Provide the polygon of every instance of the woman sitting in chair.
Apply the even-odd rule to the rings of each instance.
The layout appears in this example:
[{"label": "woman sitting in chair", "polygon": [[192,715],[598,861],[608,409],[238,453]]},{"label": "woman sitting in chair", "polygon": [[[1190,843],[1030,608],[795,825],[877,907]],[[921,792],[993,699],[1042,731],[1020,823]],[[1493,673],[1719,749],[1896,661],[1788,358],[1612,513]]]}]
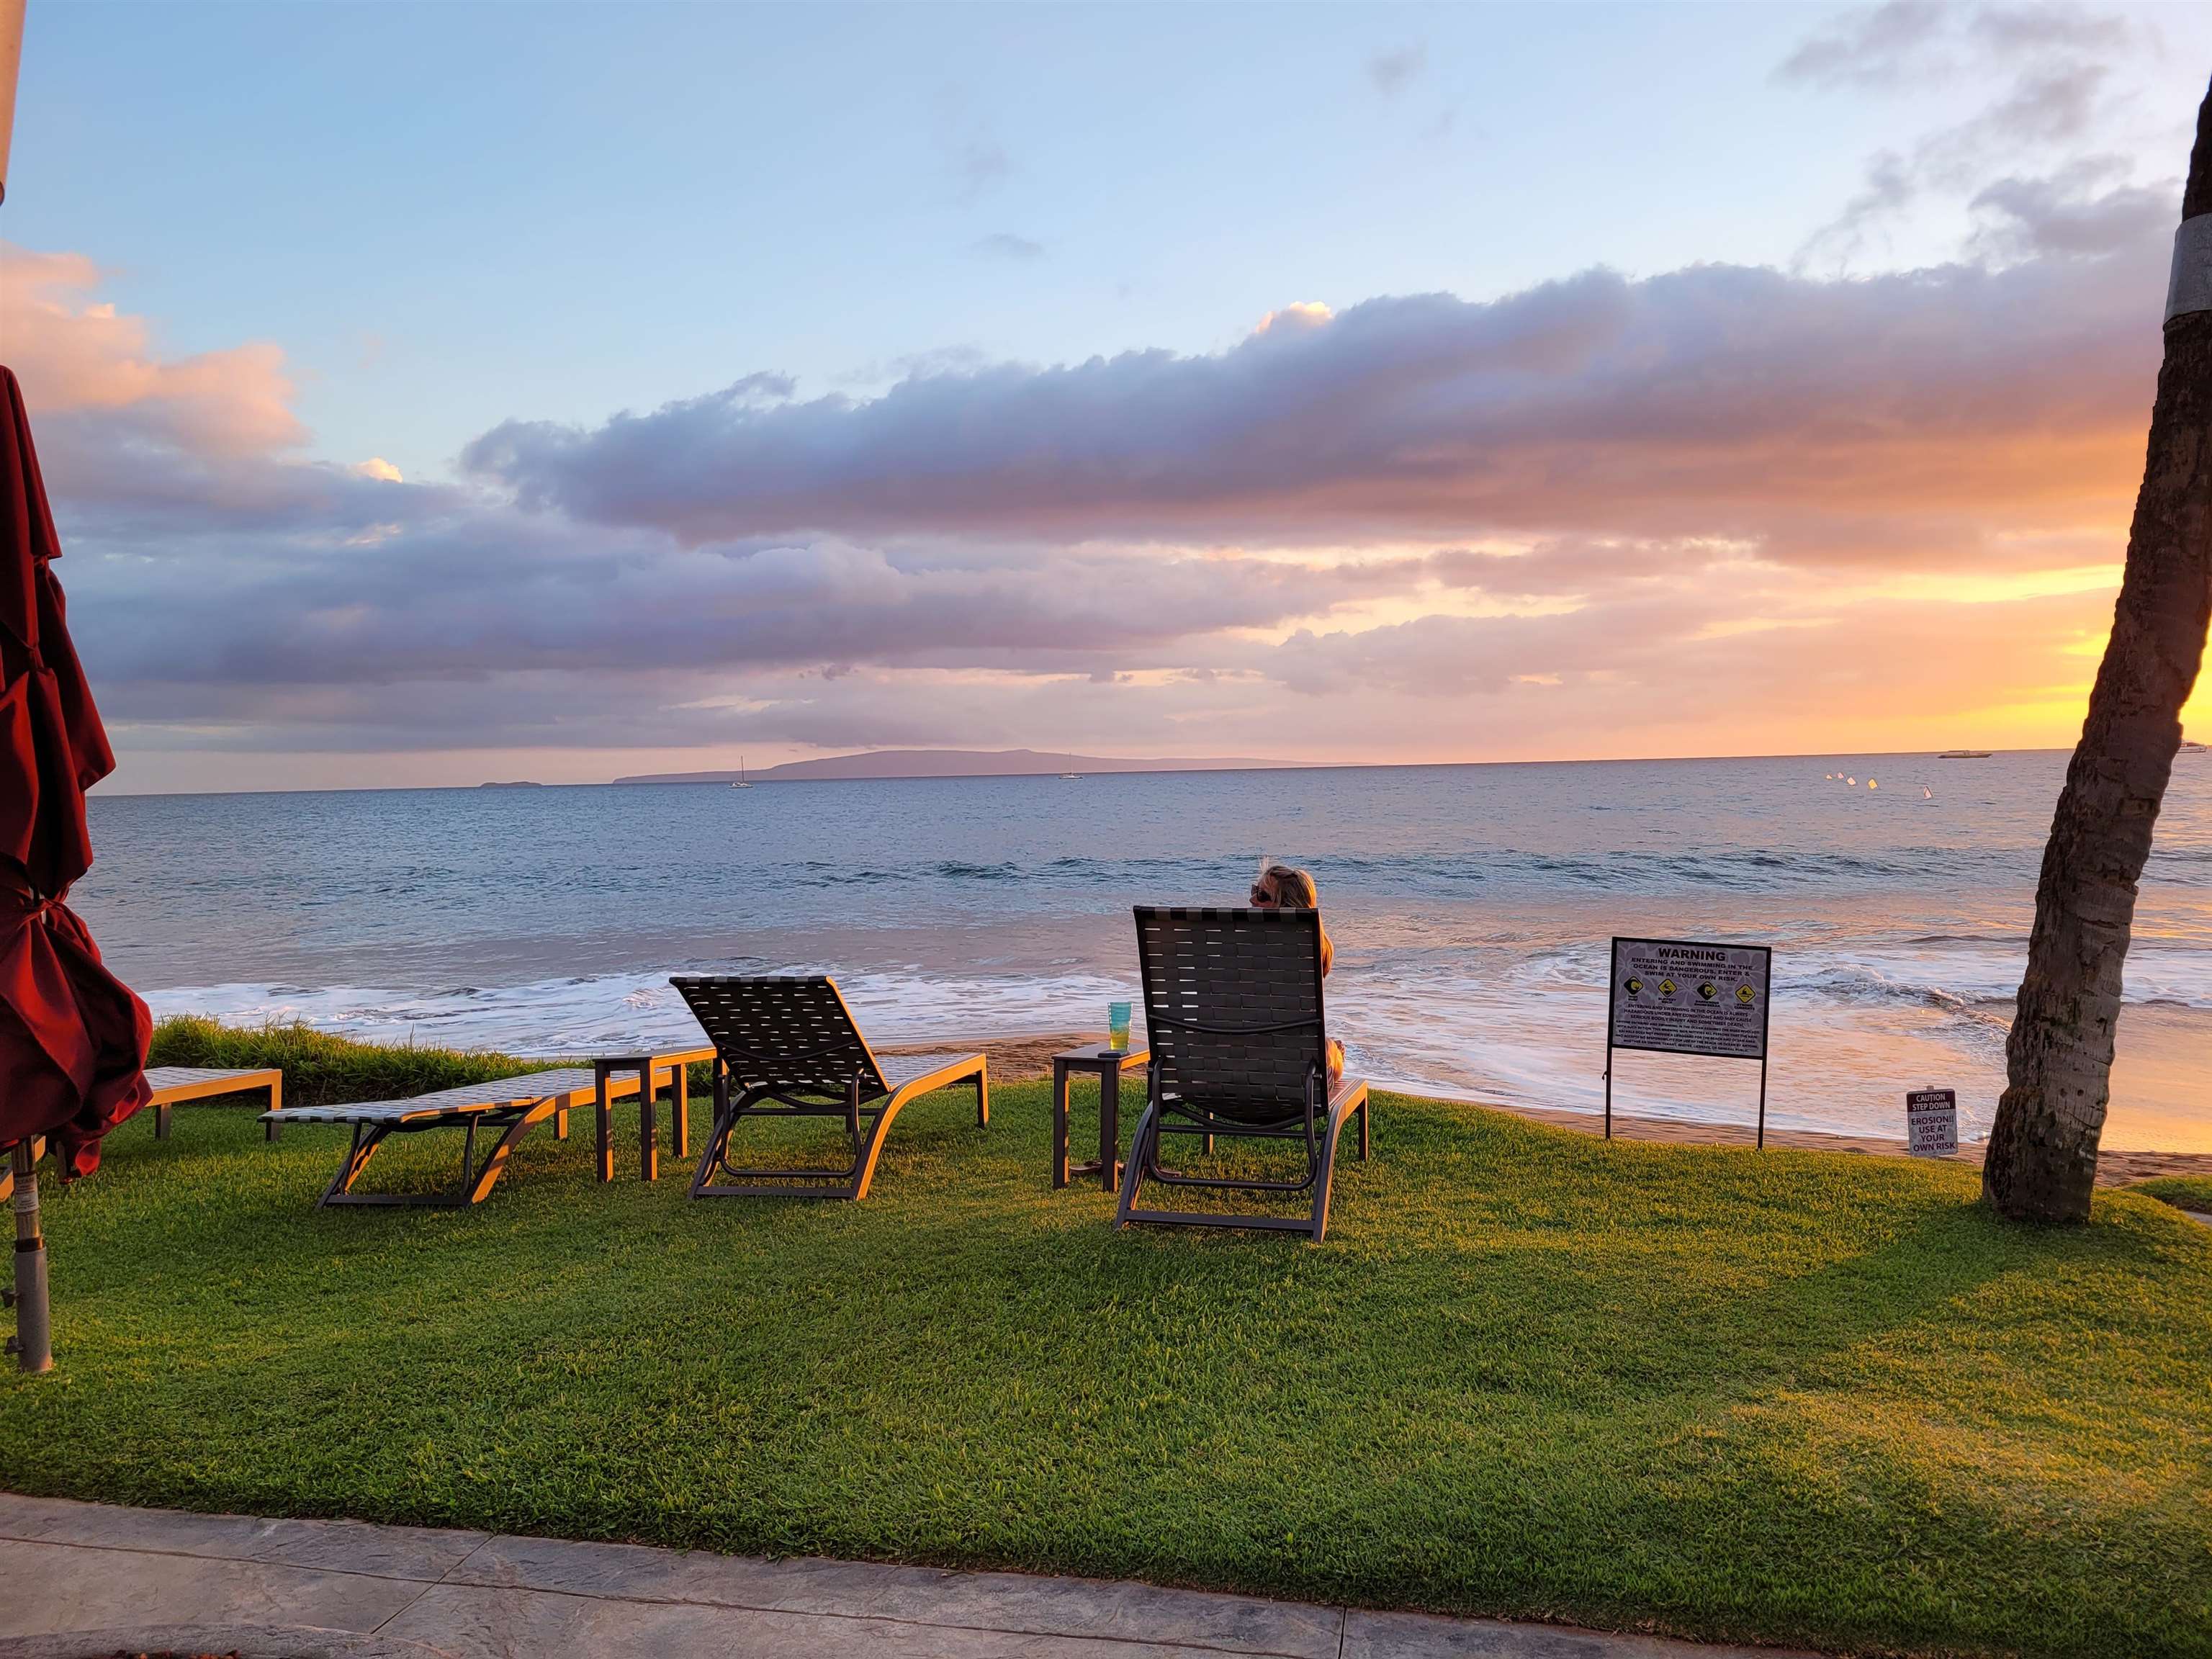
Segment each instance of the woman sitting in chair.
[{"label": "woman sitting in chair", "polygon": [[[1252,884],[1249,896],[1253,908],[1319,911],[1317,887],[1311,875],[1305,870],[1278,863],[1262,861],[1261,871]],[[1345,1064],[1344,1044],[1332,1037],[1327,1044],[1328,1084],[1333,1092],[1343,1077]],[[1324,923],[1321,926],[1319,944],[1322,975],[1326,978],[1333,964],[1333,946]]]}]

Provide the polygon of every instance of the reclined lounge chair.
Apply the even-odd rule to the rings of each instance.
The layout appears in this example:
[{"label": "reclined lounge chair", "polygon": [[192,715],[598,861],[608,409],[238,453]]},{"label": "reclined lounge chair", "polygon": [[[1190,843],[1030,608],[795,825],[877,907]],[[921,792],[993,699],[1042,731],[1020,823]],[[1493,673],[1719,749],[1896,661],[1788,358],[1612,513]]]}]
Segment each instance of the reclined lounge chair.
[{"label": "reclined lounge chair", "polygon": [[[677,976],[672,979],[716,1048],[714,1127],[690,1186],[691,1196],[791,1196],[859,1200],[866,1197],[885,1134],[900,1109],[921,1095],[962,1083],[973,1083],[979,1127],[988,1122],[988,1067],[984,1054],[951,1052],[878,1058],[862,1036],[833,979],[815,977]],[[729,1139],[742,1120],[753,1116],[842,1119],[851,1149],[851,1163],[843,1168],[740,1168],[729,1162]]]},{"label": "reclined lounge chair", "polygon": [[[147,1068],[144,1074],[151,1090],[150,1106],[154,1109],[156,1140],[168,1140],[172,1131],[172,1108],[179,1103],[242,1092],[264,1092],[267,1098],[267,1113],[282,1109],[283,1074],[280,1068],[234,1069],[164,1066]],[[280,1124],[264,1115],[265,1141],[276,1139]]]},{"label": "reclined lounge chair", "polygon": [[[1358,1115],[1360,1158],[1369,1152],[1368,1085],[1349,1076],[1328,1088],[1318,915],[1312,911],[1135,908],[1150,1054],[1147,1105],[1137,1129],[1119,1204],[1116,1225],[1141,1222],[1304,1231],[1318,1242],[1326,1233],[1336,1144],[1349,1116]],[[1306,1168],[1299,1178],[1267,1180],[1194,1176],[1167,1168],[1159,1161],[1164,1135],[1199,1136],[1210,1150],[1214,1138],[1292,1141],[1303,1147]],[[1288,1195],[1311,1193],[1310,1214],[1302,1217],[1146,1208],[1139,1194],[1148,1182],[1160,1186]]]},{"label": "reclined lounge chair", "polygon": [[[463,1207],[480,1202],[491,1192],[517,1146],[531,1129],[550,1118],[556,1120],[556,1133],[565,1139],[569,1110],[599,1109],[600,1077],[589,1066],[538,1071],[492,1082],[465,1085],[403,1100],[288,1108],[263,1113],[262,1121],[270,1127],[297,1122],[349,1125],[353,1134],[347,1157],[319,1202],[322,1206]],[[352,1190],[378,1149],[390,1136],[459,1127],[465,1136],[459,1182],[454,1188],[432,1194],[357,1192]],[[606,1079],[607,1100],[637,1093],[637,1077]],[[479,1164],[475,1153],[479,1129],[504,1132]],[[663,1057],[647,1062],[656,1089],[675,1081]],[[601,1179],[611,1178],[606,1158],[606,1126],[600,1113]]]}]

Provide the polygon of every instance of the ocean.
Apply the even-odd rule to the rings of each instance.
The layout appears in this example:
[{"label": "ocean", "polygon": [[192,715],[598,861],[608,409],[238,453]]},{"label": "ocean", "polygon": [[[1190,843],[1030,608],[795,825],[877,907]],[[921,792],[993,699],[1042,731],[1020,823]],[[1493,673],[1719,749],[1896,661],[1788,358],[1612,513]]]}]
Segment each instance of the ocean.
[{"label": "ocean", "polygon": [[[356,1036],[551,1054],[690,1040],[696,1033],[665,980],[678,971],[833,971],[871,1034],[884,1042],[1103,1029],[1109,1000],[1135,997],[1133,902],[1239,903],[1261,855],[1311,869],[1337,950],[1328,1012],[1357,1070],[1386,1087],[1594,1111],[1601,1103],[1609,936],[1618,934],[1767,944],[1775,952],[1767,1121],[1777,1127],[1900,1136],[1908,1088],[1957,1088],[1964,1133],[1984,1133],[2003,1082],[2003,1050],[2063,752],[2026,752],[1977,760],[1872,756],[896,781],[156,796],[94,795],[94,867],[72,896],[112,966],[161,1013],[199,1012],[240,1024],[295,1018]],[[2212,1152],[2212,756],[2179,758],[2136,912],[2108,1146]],[[1757,1063],[1620,1054],[1617,1111],[1750,1125],[1759,1097]]]}]

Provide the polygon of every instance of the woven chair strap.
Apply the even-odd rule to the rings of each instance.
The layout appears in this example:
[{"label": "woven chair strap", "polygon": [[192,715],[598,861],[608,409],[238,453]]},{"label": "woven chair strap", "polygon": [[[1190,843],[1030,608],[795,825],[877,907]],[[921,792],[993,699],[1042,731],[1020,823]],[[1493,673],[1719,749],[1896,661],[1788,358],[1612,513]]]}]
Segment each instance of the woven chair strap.
[{"label": "woven chair strap", "polygon": [[853,1045],[850,1041],[842,1041],[811,1050],[779,1054],[767,1054],[744,1048],[732,1046],[722,1050],[725,1060],[736,1057],[783,1065],[814,1060],[824,1056],[849,1052]]},{"label": "woven chair strap", "polygon": [[1321,1020],[1310,1018],[1263,1024],[1222,1024],[1192,1020],[1150,1016],[1147,1022],[1148,1029],[1171,1029],[1221,1035],[1259,1035],[1320,1028]]}]

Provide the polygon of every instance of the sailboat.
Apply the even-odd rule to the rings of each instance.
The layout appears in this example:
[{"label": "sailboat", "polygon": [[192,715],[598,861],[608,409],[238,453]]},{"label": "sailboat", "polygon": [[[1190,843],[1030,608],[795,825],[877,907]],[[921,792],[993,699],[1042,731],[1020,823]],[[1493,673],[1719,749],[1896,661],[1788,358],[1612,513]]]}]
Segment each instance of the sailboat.
[{"label": "sailboat", "polygon": [[1066,755],[1066,764],[1068,769],[1060,775],[1062,781],[1080,781],[1082,775],[1073,769],[1072,751]]},{"label": "sailboat", "polygon": [[731,781],[730,787],[741,789],[753,787],[746,777],[744,759],[741,757],[739,780]]}]

